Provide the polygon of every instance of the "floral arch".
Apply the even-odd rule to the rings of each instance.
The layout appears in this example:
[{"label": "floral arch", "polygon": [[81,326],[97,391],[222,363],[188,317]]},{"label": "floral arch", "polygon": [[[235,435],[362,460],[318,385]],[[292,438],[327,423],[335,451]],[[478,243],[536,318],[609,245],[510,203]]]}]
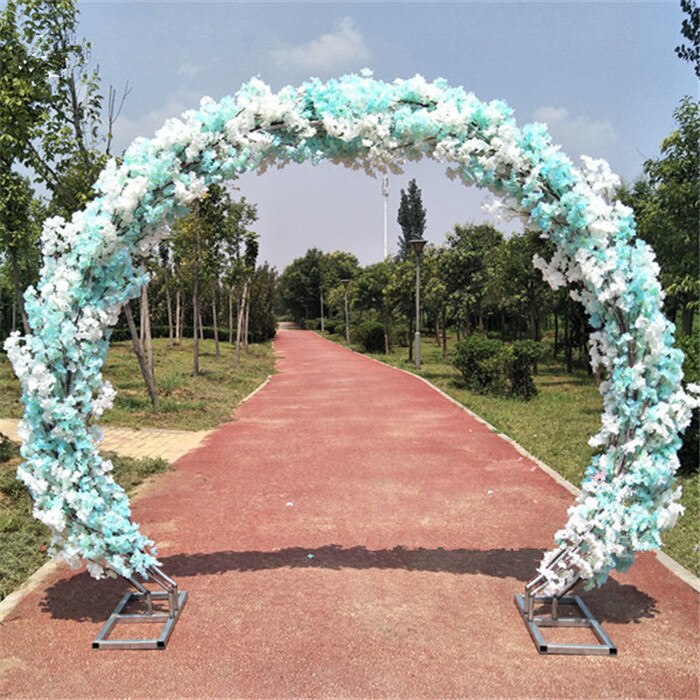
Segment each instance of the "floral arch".
[{"label": "floral arch", "polygon": [[681,388],[683,354],[673,347],[673,326],[661,313],[663,294],[652,249],[636,237],[632,211],[610,198],[617,180],[605,162],[585,158],[579,170],[553,144],[543,124],[518,127],[504,102],[481,103],[475,96],[440,80],[428,84],[421,76],[384,84],[367,72],[325,82],[315,80],[274,93],[258,79],[245,84],[233,98],[203,99],[199,109],[170,120],[151,139],[139,138],[130,145],[121,164],[111,161],[96,182],[96,198],[70,221],[47,219],[42,234],[43,265],[39,284],[25,295],[31,334],[10,336],[5,345],[23,388],[22,463],[17,474],[34,496],[34,515],[52,530],[51,553],[78,567],[82,558],[95,578],[110,570],[125,577],[153,575],[158,565],[153,544],[131,520],[128,496],[111,478],[111,464],[97,452],[103,434],[96,423],[116,394],[100,373],[107,355],[110,330],[126,300],[137,297],[147,278],[131,256],[152,251],[168,228],[161,225],[181,215],[214,184],[272,164],[327,160],[376,173],[425,156],[448,163],[448,175],[490,190],[556,246],[552,260],[533,260],[553,288],[574,284],[572,295],[584,305],[594,330],[589,341],[593,367],[604,370],[602,428],[590,443],[601,448],[591,463],[566,525],[556,535],[558,548],[545,555],[538,572],[548,592],[558,595],[581,577],[590,585],[602,585],[611,570],[630,567],[635,551],[659,548],[660,532],[672,526],[682,509],[672,483],[678,463],[679,432],[688,424],[693,400]]}]

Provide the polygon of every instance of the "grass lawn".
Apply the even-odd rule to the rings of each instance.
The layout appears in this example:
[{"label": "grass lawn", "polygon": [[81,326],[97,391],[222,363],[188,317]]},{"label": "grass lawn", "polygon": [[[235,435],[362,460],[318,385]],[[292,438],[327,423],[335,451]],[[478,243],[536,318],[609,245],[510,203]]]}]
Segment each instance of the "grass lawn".
[{"label": "grass lawn", "polygon": [[[16,479],[15,473],[19,460],[16,446],[6,442],[2,444],[4,454],[0,454],[0,600],[12,592],[46,561],[46,548],[50,538],[48,529],[32,517],[32,502],[26,487]],[[114,465],[114,474],[116,481],[129,491],[153,475],[169,470],[169,463],[160,459],[144,459],[136,460],[108,454]]]},{"label": "grass lawn", "polygon": [[[167,339],[154,339],[155,374],[160,406],[153,410],[130,342],[113,342],[102,375],[111,382],[118,392],[113,409],[103,416],[100,424],[133,427],[151,427],[190,430],[210,429],[227,420],[240,401],[274,372],[275,357],[270,343],[250,345],[248,352],[241,352],[241,366],[236,368],[232,346],[221,342],[221,358],[215,357],[213,340],[200,341],[200,376],[192,378],[192,339],[184,339],[179,346],[169,347]],[[21,418],[23,412],[19,397],[19,384],[5,355],[0,353],[0,418]]]},{"label": "grass lawn", "polygon": [[[578,370],[572,375],[567,375],[562,365],[550,360],[539,363],[539,374],[535,379],[539,394],[529,401],[480,395],[460,386],[460,373],[452,366],[449,356],[446,360],[432,338],[424,338],[422,343],[420,375],[519,443],[532,454],[550,466],[575,485],[579,485],[593,452],[586,441],[599,430],[602,398],[594,381],[585,371]],[[682,504],[687,508],[676,527],[664,536],[664,551],[694,573],[700,576],[700,474],[679,478],[683,488]],[[414,365],[408,362],[408,350],[404,346],[394,349],[389,355],[371,354],[373,358],[415,373]],[[340,335],[325,336],[344,345],[344,340]],[[453,338],[449,347],[455,347]]]}]

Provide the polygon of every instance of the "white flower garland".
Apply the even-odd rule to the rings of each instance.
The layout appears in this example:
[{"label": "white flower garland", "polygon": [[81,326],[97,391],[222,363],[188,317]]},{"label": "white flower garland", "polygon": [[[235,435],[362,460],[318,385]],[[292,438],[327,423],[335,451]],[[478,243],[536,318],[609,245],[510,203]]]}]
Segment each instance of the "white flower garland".
[{"label": "white flower garland", "polygon": [[220,183],[243,172],[295,162],[329,160],[373,173],[427,156],[449,164],[448,175],[490,190],[510,209],[553,241],[557,250],[549,262],[536,256],[533,262],[554,289],[575,283],[572,295],[584,305],[593,327],[591,355],[594,366],[604,372],[602,429],[591,443],[603,450],[592,461],[566,525],[555,537],[569,555],[565,560],[548,553],[540,568],[554,593],[576,574],[600,586],[611,570],[629,567],[636,551],[660,547],[659,532],[673,526],[681,510],[673,485],[680,431],[688,424],[694,400],[681,389],[682,353],[673,347],[673,327],[660,312],[663,295],[652,249],[636,237],[632,211],[610,198],[617,181],[605,162],[585,158],[579,170],[553,144],[543,125],[531,124],[519,129],[503,102],[482,103],[471,94],[439,80],[429,84],[420,76],[386,85],[365,73],[323,83],[317,79],[275,94],[258,79],[217,103],[205,97],[199,109],[167,121],[152,139],[136,139],[119,165],[112,159],[98,179],[96,199],[69,221],[54,217],[45,222],[42,238],[43,263],[39,285],[24,295],[32,334],[11,336],[4,344],[23,388],[22,465],[17,473],[35,499],[34,515],[53,531],[50,552],[76,565],[84,558],[93,577],[109,569],[123,575],[142,574],[157,563],[152,543],[131,520],[128,498],[111,476],[111,464],[98,455],[102,432],[93,424],[112,403],[115,391],[101,377],[110,331],[124,302],[136,297],[148,277],[133,265],[132,252],[148,254],[169,231],[165,224],[184,214],[212,183]]}]

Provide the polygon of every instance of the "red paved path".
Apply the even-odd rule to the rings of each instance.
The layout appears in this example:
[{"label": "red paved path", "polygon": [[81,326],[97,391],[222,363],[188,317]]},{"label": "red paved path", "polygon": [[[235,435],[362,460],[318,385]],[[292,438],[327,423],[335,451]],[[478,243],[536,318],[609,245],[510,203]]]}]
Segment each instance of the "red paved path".
[{"label": "red paved path", "polygon": [[280,332],[276,342],[280,373],[202,448],[182,458],[135,507],[136,517],[159,543],[165,569],[190,591],[190,600],[166,651],[96,652],[89,645],[125,588],[118,581],[95,582],[83,573],[55,575],[43,589],[28,595],[0,629],[0,693],[12,696],[266,697],[625,696],[697,697],[698,595],[649,556],[586,599],[620,649],[619,657],[540,657],[536,652],[512,601],[563,521],[572,496],[501,439],[418,380],[353,353],[307,332]]}]

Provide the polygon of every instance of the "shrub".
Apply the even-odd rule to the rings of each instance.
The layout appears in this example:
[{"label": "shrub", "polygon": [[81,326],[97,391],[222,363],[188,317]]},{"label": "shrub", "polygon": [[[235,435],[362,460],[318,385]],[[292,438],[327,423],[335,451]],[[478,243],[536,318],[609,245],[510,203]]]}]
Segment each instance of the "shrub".
[{"label": "shrub", "polygon": [[334,319],[327,319],[324,322],[325,333],[326,332],[330,334],[334,334],[340,330],[343,326],[339,322]]},{"label": "shrub", "polygon": [[535,362],[542,357],[542,346],[534,341],[517,341],[508,345],[499,340],[491,339],[481,335],[472,335],[457,344],[453,364],[461,373],[468,388],[479,393],[489,393],[502,396],[516,396],[527,400],[536,394],[537,390],[533,380],[533,370]]},{"label": "shrub", "polygon": [[489,339],[481,335],[474,334],[458,343],[455,352],[454,365],[462,375],[468,388],[481,393],[487,393],[506,394],[504,342],[497,340]]},{"label": "shrub", "polygon": [[362,348],[363,352],[384,352],[385,348],[384,335],[385,331],[383,325],[377,321],[365,321],[358,326],[355,332],[355,338]]},{"label": "shrub", "polygon": [[533,380],[533,373],[536,362],[543,356],[543,349],[541,344],[531,340],[514,341],[508,348],[508,355],[506,365],[506,370],[510,384],[510,391],[514,395],[528,400],[538,392]]},{"label": "shrub", "polygon": [[304,330],[320,330],[320,321],[317,319],[306,319],[304,322]]}]

